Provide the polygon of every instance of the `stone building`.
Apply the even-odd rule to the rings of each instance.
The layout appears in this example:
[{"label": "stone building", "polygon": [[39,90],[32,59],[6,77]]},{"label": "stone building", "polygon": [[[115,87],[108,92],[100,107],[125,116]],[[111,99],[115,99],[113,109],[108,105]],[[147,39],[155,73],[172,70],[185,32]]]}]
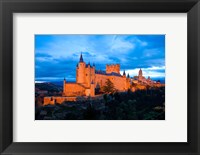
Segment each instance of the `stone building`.
[{"label": "stone building", "polygon": [[81,54],[79,62],[76,67],[76,82],[72,83],[73,82],[67,82],[66,78],[65,80],[64,78],[63,89],[63,96],[91,96],[91,97],[95,96],[95,88],[97,88],[102,89],[105,85],[105,84],[108,79],[113,83],[116,90],[121,91],[127,91],[130,87],[130,83],[131,81],[129,76],[126,77],[125,71],[123,75],[120,74],[120,65],[118,64],[106,65],[106,71],[97,70],[95,69],[95,65],[90,65],[90,63],[87,64],[84,62],[82,54]]},{"label": "stone building", "polygon": [[[134,76],[133,78],[130,78],[129,73],[126,77],[126,74],[124,70],[123,75],[120,74],[120,64],[116,64],[106,65],[106,71],[98,70],[96,70],[95,65],[91,65],[90,63],[86,64],[84,61],[81,53],[79,61],[76,67],[76,82],[68,82],[66,78],[63,81],[63,91],[62,96],[60,96],[44,97],[44,105],[59,103],[63,103],[65,101],[74,101],[86,99],[88,97],[96,97],[95,90],[96,88],[100,89],[101,91],[106,84],[106,82],[108,79],[113,83],[115,90],[116,90],[120,92],[124,92],[128,90],[129,89],[133,91],[135,91],[135,87],[131,87],[132,83],[139,84],[151,85],[155,85],[155,81],[152,81],[149,76],[147,80],[144,76],[141,69],[139,71],[138,76]],[[159,83],[158,86],[162,86]],[[145,86],[142,87],[146,88]]]}]

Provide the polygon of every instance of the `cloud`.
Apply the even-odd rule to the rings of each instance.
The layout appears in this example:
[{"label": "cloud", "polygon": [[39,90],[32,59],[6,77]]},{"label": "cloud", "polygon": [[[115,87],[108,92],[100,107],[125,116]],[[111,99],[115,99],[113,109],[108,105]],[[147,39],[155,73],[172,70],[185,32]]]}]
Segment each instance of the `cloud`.
[{"label": "cloud", "polygon": [[111,44],[111,50],[118,50],[119,52],[123,52],[127,51],[131,49],[134,49],[135,45],[129,41],[127,39],[126,41],[124,37],[119,37],[115,36],[112,41]]},{"label": "cloud", "polygon": [[[36,78],[49,79],[53,80],[54,78],[61,79],[65,77],[69,79],[75,79],[76,73],[76,65],[79,61],[80,55],[82,52],[84,61],[88,64],[89,60],[91,64],[95,63],[96,69],[105,70],[106,64],[112,64],[119,63],[121,67],[121,70],[129,70],[132,75],[137,73],[137,68],[144,68],[144,74],[150,74],[153,76],[163,76],[162,69],[158,69],[160,67],[165,66],[165,38],[161,35],[35,35],[35,66]],[[153,68],[152,66],[157,67],[157,68]]]},{"label": "cloud", "polygon": [[132,38],[131,37],[131,42],[132,42],[138,45],[138,46],[142,46],[143,47],[148,45],[148,42],[144,41],[145,40],[139,39],[138,35],[136,38],[136,36]]},{"label": "cloud", "polygon": [[[149,76],[153,78],[159,78],[157,77],[164,78],[165,76],[165,66],[159,66],[161,67],[157,66],[151,66],[153,67],[145,68],[141,68],[143,73],[143,76],[147,78]],[[139,76],[138,75],[140,68],[137,68],[133,69],[129,69],[125,71],[127,75],[128,74],[128,72],[131,77],[135,76]],[[121,69],[120,74],[123,74],[123,70],[122,71]]]},{"label": "cloud", "polygon": [[[36,77],[35,81],[36,79],[37,82],[35,83],[41,83],[45,81],[45,82],[52,81],[61,81],[65,78],[59,77],[52,77],[49,76],[45,77]],[[77,80],[73,77],[74,78],[69,78],[68,76],[67,81],[74,81]]]},{"label": "cloud", "polygon": [[41,53],[38,51],[37,50],[35,56],[38,57],[50,57],[52,56],[47,53]]},{"label": "cloud", "polygon": [[155,56],[160,52],[159,49],[155,48],[156,49],[148,49],[144,50],[143,54],[145,58],[146,57],[151,57]]}]

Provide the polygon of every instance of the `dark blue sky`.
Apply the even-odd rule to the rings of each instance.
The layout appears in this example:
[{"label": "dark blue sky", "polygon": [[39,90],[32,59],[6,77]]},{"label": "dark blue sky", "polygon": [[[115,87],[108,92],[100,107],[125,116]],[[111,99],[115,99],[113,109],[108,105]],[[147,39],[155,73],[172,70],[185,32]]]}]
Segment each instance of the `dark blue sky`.
[{"label": "dark blue sky", "polygon": [[91,64],[95,63],[96,69],[105,70],[105,65],[119,63],[121,66],[121,73],[124,70],[132,76],[138,75],[138,69],[142,67],[144,76],[150,76],[153,78],[165,78],[165,35],[35,35],[35,81],[56,81],[63,80],[64,76],[68,81],[75,81],[76,70],[76,64],[78,63],[81,52],[82,52],[84,60],[86,63],[90,62]]}]

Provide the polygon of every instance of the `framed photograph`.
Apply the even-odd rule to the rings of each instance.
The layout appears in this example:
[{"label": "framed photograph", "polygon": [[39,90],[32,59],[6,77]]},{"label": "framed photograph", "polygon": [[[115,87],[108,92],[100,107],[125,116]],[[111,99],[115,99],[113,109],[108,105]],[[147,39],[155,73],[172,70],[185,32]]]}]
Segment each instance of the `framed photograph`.
[{"label": "framed photograph", "polygon": [[49,34],[47,35],[35,35],[35,120],[165,120],[165,35],[144,35],[100,34],[77,34],[63,35]]},{"label": "framed photograph", "polygon": [[200,154],[199,95],[199,53],[199,15],[200,4],[199,0],[189,1],[182,0],[178,1],[163,0],[149,1],[139,1],[133,0],[123,1],[119,0],[103,1],[96,0],[92,1],[48,0],[39,1],[35,0],[1,0],[0,5],[0,35],[0,56],[1,60],[0,71],[0,95],[1,102],[0,115],[1,119],[0,138],[1,154],[83,154],[88,153],[111,154]]}]

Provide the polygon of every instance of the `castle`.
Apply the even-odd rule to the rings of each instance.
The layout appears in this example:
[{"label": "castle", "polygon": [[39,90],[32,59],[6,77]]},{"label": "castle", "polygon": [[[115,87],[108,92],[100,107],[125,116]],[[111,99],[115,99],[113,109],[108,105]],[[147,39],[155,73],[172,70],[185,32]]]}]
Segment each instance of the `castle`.
[{"label": "castle", "polygon": [[83,59],[82,54],[81,54],[79,62],[77,65],[76,70],[76,81],[75,83],[67,82],[64,78],[63,89],[63,96],[91,96],[91,97],[95,96],[95,88],[102,88],[107,80],[108,78],[114,85],[116,90],[117,89],[119,91],[125,91],[129,89],[130,87],[130,78],[128,75],[126,78],[125,72],[123,76],[120,73],[120,66],[119,64],[113,65],[106,65],[106,71],[102,71],[98,70],[95,69],[95,65],[90,65],[90,63],[86,64]]},{"label": "castle", "polygon": [[114,88],[118,91],[120,92],[124,92],[131,88],[131,84],[135,82],[136,83],[138,82],[149,83],[149,84],[153,82],[150,78],[150,76],[147,80],[142,74],[142,70],[140,68],[139,72],[138,76],[137,76],[133,79],[134,78],[130,78],[129,73],[126,77],[126,74],[124,70],[123,75],[120,74],[120,64],[118,64],[106,65],[106,71],[97,70],[95,69],[95,65],[90,65],[90,63],[86,64],[84,61],[81,53],[79,62],[76,67],[76,82],[68,82],[65,78],[63,81],[63,91],[62,96],[48,97],[44,97],[44,105],[48,104],[61,103],[65,101],[76,101],[78,97],[84,96],[93,97],[95,96],[95,89],[100,89],[100,90],[105,86],[106,82],[108,79],[114,84]]}]

